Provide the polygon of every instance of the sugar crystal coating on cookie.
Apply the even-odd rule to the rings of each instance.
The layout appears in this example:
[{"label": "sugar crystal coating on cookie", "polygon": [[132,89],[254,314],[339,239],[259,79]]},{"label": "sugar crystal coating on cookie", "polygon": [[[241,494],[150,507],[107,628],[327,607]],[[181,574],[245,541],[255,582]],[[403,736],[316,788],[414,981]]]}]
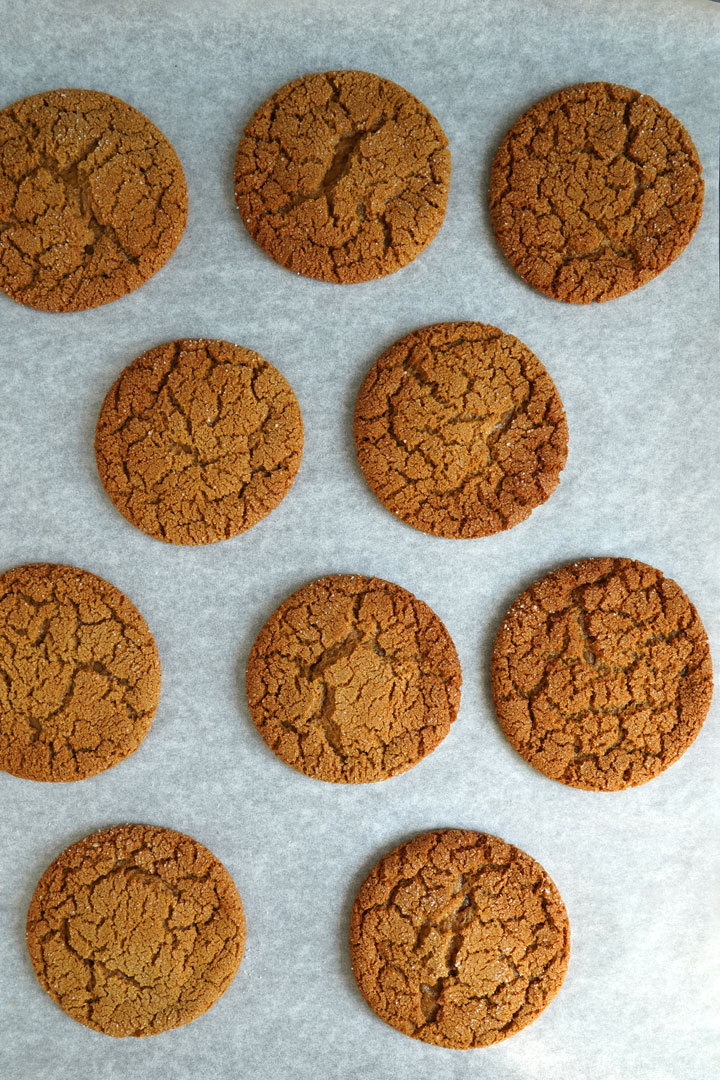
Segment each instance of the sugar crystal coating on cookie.
[{"label": "sugar crystal coating on cookie", "polygon": [[599,81],[566,88],[536,103],[518,119],[500,144],[492,166],[489,197],[492,224],[499,246],[518,273],[531,285],[555,299],[575,303],[609,300],[639,288],[669,266],[688,244],[701,218],[704,188],[697,151],[687,131],[671,113],[652,98],[625,87]]},{"label": "sugar crystal coating on cookie", "polygon": [[92,776],[116,764],[135,751],[150,728],[160,692],[160,663],[155,643],[144,619],[128,598],[114,586],[86,571],[68,566],[31,563],[0,574],[0,769],[16,776],[39,781],[73,781]]},{"label": "sugar crystal coating on cookie", "polygon": [[492,693],[499,722],[512,745],[539,771],[570,786],[603,791],[618,790],[647,782],[676,761],[694,741],[708,712],[712,691],[712,673],[708,639],[696,610],[677,584],[649,565],[623,558],[594,558],[562,567],[531,585],[513,603],[497,635],[491,663]]},{"label": "sugar crystal coating on cookie", "polygon": [[371,489],[389,510],[417,529],[440,536],[462,538],[486,536],[511,527],[527,518],[533,509],[546,500],[556,486],[567,457],[568,430],[562,403],[550,376],[535,355],[514,336],[478,322],[436,324],[412,332],[387,349],[369,371],[358,393],[354,422],[354,435],[359,464]]},{"label": "sugar crystal coating on cookie", "polygon": [[238,146],[235,167],[235,190],[238,209],[251,236],[277,263],[305,276],[343,283],[367,281],[394,272],[414,259],[432,241],[444,218],[450,174],[450,156],[443,130],[424,105],[399,85],[362,71],[334,71],[305,76],[280,88],[252,117]]},{"label": "sugar crystal coating on cookie", "polygon": [[292,484],[302,457],[303,429],[298,401],[283,375],[256,352],[220,340],[183,339],[155,347],[132,362],[109,390],[98,417],[95,442],[97,464],[102,483],[115,506],[130,522],[156,539],[175,544],[206,544],[229,538],[254,526],[282,501]]},{"label": "sugar crystal coating on cookie", "polygon": [[27,918],[26,939],[32,966],[43,988],[70,1017],[96,1030],[115,1037],[152,1035],[189,1022],[208,1010],[230,985],[238,969],[244,949],[245,927],[242,903],[229,873],[213,854],[192,838],[168,829],[145,825],[127,825],[104,830],[89,836],[63,851],[42,875],[31,901]]},{"label": "sugar crystal coating on cookie", "polygon": [[527,854],[493,836],[462,830],[439,830],[421,835],[390,852],[376,864],[357,894],[350,919],[350,952],[353,973],[363,997],[381,1019],[404,1034],[439,1046],[461,1049],[489,1046],[511,1036],[535,1020],[559,991],[568,966],[570,939],[568,917],[557,888],[542,867]]},{"label": "sugar crystal coating on cookie", "polygon": [[139,111],[112,95],[90,90],[70,89],[43,93],[21,100],[0,112],[0,287],[15,300],[38,309],[57,312],[78,311],[110,302],[139,287],[165,264],[181,239],[187,217],[187,192],[183,171],[174,149],[159,129]]},{"label": "sugar crystal coating on cookie", "polygon": [[251,650],[247,666],[246,690],[251,717],[267,744],[281,760],[310,777],[340,783],[363,783],[381,780],[405,771],[431,752],[448,733],[459,708],[461,676],[456,650],[444,625],[428,606],[401,587],[379,579],[352,575],[337,575],[315,580],[291,595],[265,623]]}]

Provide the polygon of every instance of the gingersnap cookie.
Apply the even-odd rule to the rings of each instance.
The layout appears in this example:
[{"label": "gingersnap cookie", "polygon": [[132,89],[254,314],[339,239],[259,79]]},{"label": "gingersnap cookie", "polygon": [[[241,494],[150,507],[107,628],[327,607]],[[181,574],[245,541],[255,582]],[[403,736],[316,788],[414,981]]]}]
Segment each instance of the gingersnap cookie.
[{"label": "gingersnap cookie", "polygon": [[160,664],[155,642],[144,619],[125,594],[99,577],[75,567],[50,564],[28,564],[0,574],[0,769],[18,777],[40,781],[72,781],[87,778],[114,766],[136,750],[150,729],[160,693]]},{"label": "gingersnap cookie", "polygon": [[702,167],[691,138],[679,121],[653,98],[623,86],[596,81],[566,88],[536,103],[515,122],[499,146],[491,170],[489,199],[492,225],[501,250],[521,277],[546,295],[572,304],[613,299],[640,287],[668,267],[689,243],[699,222],[703,203]]},{"label": "gingersnap cookie", "polygon": [[410,333],[386,350],[369,371],[358,393],[354,422],[354,435],[359,464],[371,489],[390,512],[417,529],[440,536],[461,538],[486,536],[511,527],[528,517],[554,491],[567,458],[568,430],[562,403],[552,380],[536,356],[516,337],[476,321],[430,325]]},{"label": "gingersnap cookie", "polygon": [[432,240],[444,220],[450,173],[450,154],[443,129],[422,103],[397,84],[370,73],[350,70],[311,74],[283,86],[252,117],[239,144],[235,164],[235,190],[237,206],[251,237],[279,264],[302,275],[331,282],[350,283],[371,280],[393,272],[411,262]]},{"label": "gingersnap cookie", "polygon": [[29,906],[26,935],[31,963],[43,988],[70,1017],[89,1027],[115,1037],[152,1035],[187,1023],[208,1010],[230,985],[240,964],[246,939],[242,902],[228,871],[210,851],[193,839],[176,831],[147,825],[125,825],[96,832],[63,851],[41,877]]},{"label": "gingersnap cookie", "polygon": [[113,504],[134,525],[156,539],[175,544],[206,544],[229,538],[252,527],[280,503],[291,486],[300,465],[304,433],[299,405],[291,388],[279,371],[253,351],[221,340],[184,339],[157,346],[130,363],[107,393],[97,421],[95,448],[99,476]]},{"label": "gingersnap cookie", "polygon": [[41,310],[57,312],[78,311],[108,303],[139,287],[165,264],[181,239],[187,217],[187,192],[183,171],[174,149],[159,129],[144,114],[109,94],[83,89],[67,89],[33,95],[0,111],[0,287],[15,300]]},{"label": "gingersnap cookie", "polygon": [[459,709],[461,672],[455,646],[442,622],[427,605],[396,584],[357,575],[333,575],[313,581],[289,596],[266,622],[249,653],[246,688],[251,717],[266,743],[282,761],[313,778],[340,783],[362,783],[382,780],[407,770],[428,754],[446,737]]},{"label": "gingersnap cookie", "polygon": [[625,558],[591,558],[562,567],[534,583],[514,601],[497,635],[491,662],[492,691],[500,725],[511,743],[528,762],[547,776],[574,787],[605,791],[618,790],[648,782],[678,759],[696,738],[707,713],[712,695],[712,673],[708,639],[696,610],[676,583],[648,565]]},{"label": "gingersnap cookie", "polygon": [[527,854],[491,835],[449,828],[422,834],[385,855],[373,868],[357,894],[350,918],[350,952],[353,973],[364,999],[381,1019],[404,1034],[439,1046],[460,1049],[488,1046],[511,1036],[538,1018],[560,989],[569,962],[570,934],[567,914],[557,888],[543,868]]}]

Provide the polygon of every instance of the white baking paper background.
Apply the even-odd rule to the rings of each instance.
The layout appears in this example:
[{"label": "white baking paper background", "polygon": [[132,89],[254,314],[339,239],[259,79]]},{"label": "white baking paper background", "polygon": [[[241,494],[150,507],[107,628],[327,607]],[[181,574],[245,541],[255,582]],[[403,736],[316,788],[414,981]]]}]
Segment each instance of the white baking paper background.
[{"label": "white baking paper background", "polygon": [[[493,634],[513,597],[543,572],[578,557],[616,553],[649,562],[677,581],[697,605],[719,659],[720,593],[717,121],[720,5],[707,0],[402,0],[253,0],[0,2],[0,107],[40,90],[80,86],[111,92],[146,113],[170,138],[186,170],[191,204],[187,232],[170,262],[143,288],[106,307],[66,316],[32,311],[0,295],[0,570],[34,560],[66,562],[94,571],[125,591],[143,612],[158,643],[163,669],[163,694],[152,730],[136,754],[102,776],[70,785],[36,784],[0,774],[0,1075],[6,1080],[183,1080],[189,1078],[432,1080],[706,1080],[720,1071],[720,738],[717,701],[696,743],[672,769],[642,788],[614,794],[583,792],[546,780],[509,747],[494,719],[487,676]],[[494,1048],[460,1053],[415,1042],[377,1020],[354,986],[346,948],[349,907],[364,876],[384,852],[421,831],[447,825],[496,833],[539,859],[560,888],[572,924],[572,956],[563,990],[535,1024]],[[628,85],[655,96],[687,126],[705,163],[706,205],[697,234],[684,254],[654,282],[619,300],[589,307],[559,304],[532,290],[509,268],[494,243],[485,202],[489,167],[498,141],[521,111],[555,88],[595,78]],[[546,365],[564,400],[570,428],[570,457],[557,491],[524,524],[491,538],[457,542],[425,536],[393,518],[368,491],[355,461],[350,428],[355,394],[369,365],[395,339],[428,322],[466,319],[490,322],[523,339]],[[446,222],[431,246],[407,268],[383,280],[345,287],[300,278],[272,263],[247,235],[233,204],[232,169],[236,142],[252,113],[278,86],[304,73],[339,68],[370,70],[404,85],[437,115],[450,141],[454,167]],[[248,927],[246,954],[235,982],[211,1012],[185,1027],[150,1039],[115,1041],[70,1020],[39,987],[24,950],[24,915],[38,876],[64,847],[99,828],[132,820],[187,831],[227,865],[243,897]],[[398,582],[429,603],[445,622],[458,647],[465,681],[459,718],[442,746],[410,772],[381,784],[341,787],[310,780],[278,762],[250,723],[243,692],[245,658],[262,623],[289,591],[331,571],[373,574]],[[244,536],[204,548],[171,547],[152,540],[126,522],[106,498],[95,469],[92,433],[107,387],[134,357],[160,342],[186,336],[223,337],[260,352],[289,378],[303,410],[307,442],[297,482],[279,508]]]}]

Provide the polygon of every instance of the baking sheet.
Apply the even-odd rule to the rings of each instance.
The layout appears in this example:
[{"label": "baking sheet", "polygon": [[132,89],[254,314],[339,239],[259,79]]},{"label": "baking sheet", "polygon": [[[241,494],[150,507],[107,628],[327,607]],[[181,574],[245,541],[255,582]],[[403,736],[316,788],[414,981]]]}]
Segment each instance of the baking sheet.
[{"label": "baking sheet", "polygon": [[[97,5],[61,0],[21,5],[0,0],[2,106],[44,89],[81,85],[114,93],[146,113],[172,140],[187,173],[191,211],[185,237],[167,266],[140,290],[106,307],[62,317],[22,308],[0,294],[3,381],[0,403],[0,570],[37,559],[73,563],[101,575],[125,591],[142,611],[159,643],[164,687],[155,723],[139,752],[111,771],[75,785],[39,785],[0,774],[0,1074],[8,1080],[219,1077],[404,1080],[482,1076],[491,1080],[672,1080],[710,1076],[720,1065],[719,734],[717,701],[696,743],[673,768],[644,787],[615,795],[577,791],[543,778],[508,746],[493,716],[487,671],[494,632],[513,596],[543,572],[578,557],[617,553],[649,562],[679,582],[697,605],[716,650],[720,640],[717,235],[717,71],[720,7],[709,0],[503,0],[434,2],[187,0],[182,4],[123,0]],[[494,832],[538,858],[562,890],[574,943],[566,984],[548,1010],[524,1032],[488,1050],[448,1051],[410,1040],[377,1020],[355,989],[345,946],[350,905],[363,876],[384,852],[420,831],[446,825]],[[654,282],[619,300],[589,307],[558,304],[527,288],[503,260],[492,237],[484,195],[495,145],[516,116],[536,99],[564,85],[597,78],[630,85],[654,96],[687,125],[705,166],[707,205],[688,251]],[[403,84],[437,115],[450,140],[454,168],[446,223],[430,247],[412,265],[384,280],[344,288],[300,278],[274,265],[247,236],[233,204],[232,167],[236,141],[253,111],[279,86],[303,73],[342,67],[370,70]],[[557,492],[524,523],[504,534],[473,541],[442,540],[415,532],[385,511],[369,492],[355,462],[350,428],[355,394],[369,365],[394,340],[422,324],[463,318],[491,322],[523,339],[546,365],[564,400],[570,428],[570,457]],[[208,846],[230,869],[244,900],[248,924],[247,953],[233,986],[208,1014],[182,1029],[144,1040],[113,1041],[66,1018],[36,982],[24,949],[24,915],[38,876],[61,849],[95,829],[131,820],[184,830]],[[445,742],[414,770],[381,784],[343,788],[310,780],[279,763],[252,727],[243,696],[244,662],[259,627],[290,590],[330,571],[375,574],[410,588],[442,617],[456,642],[465,675],[460,716]],[[97,478],[92,446],[96,415],[107,388],[129,361],[154,344],[184,336],[223,337],[259,351],[289,378],[303,410],[307,442],[298,481],[280,507],[247,534],[208,548],[172,548],[144,536],[114,511]]]}]

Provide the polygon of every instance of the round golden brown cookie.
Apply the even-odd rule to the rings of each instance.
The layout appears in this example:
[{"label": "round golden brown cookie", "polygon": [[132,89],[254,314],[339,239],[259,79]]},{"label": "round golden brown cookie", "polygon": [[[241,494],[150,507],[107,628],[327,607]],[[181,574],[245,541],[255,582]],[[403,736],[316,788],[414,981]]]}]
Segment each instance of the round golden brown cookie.
[{"label": "round golden brown cookie", "polygon": [[443,129],[421,102],[395,83],[362,71],[335,71],[304,76],[280,88],[252,117],[238,146],[235,167],[236,202],[248,231],[264,251],[284,267],[309,277],[343,283],[367,281],[394,272],[414,259],[432,240],[444,220],[450,173],[450,155]]},{"label": "round golden brown cookie", "polygon": [[27,916],[27,945],[32,965],[43,988],[70,1017],[91,1028],[115,1037],[151,1035],[185,1024],[207,1011],[229,986],[239,967],[245,942],[245,924],[240,896],[227,870],[210,851],[190,837],[168,829],[145,825],[126,825],[100,831],[70,846],[48,867],[37,885]]},{"label": "round golden brown cookie", "polygon": [[140,613],[125,595],[109,583],[87,571],[64,565],[30,564],[0,574],[0,769],[16,776],[39,781],[73,781],[92,776],[115,765],[137,749],[150,728],[160,692],[160,662],[153,637]]},{"label": "round golden brown cookie", "polygon": [[517,120],[500,144],[492,166],[489,197],[492,226],[501,249],[521,278],[548,296],[573,304],[616,298],[641,286],[665,269],[687,246],[700,220],[703,201],[702,167],[692,140],[678,120],[652,98],[622,86],[597,81],[566,88],[536,103]]},{"label": "round golden brown cookie", "polygon": [[0,112],[0,287],[13,299],[41,310],[61,312],[82,310],[110,302],[139,287],[164,265],[181,239],[187,216],[187,191],[182,167],[169,141],[142,113],[115,97],[93,90],[68,89],[38,94],[15,103]]},{"label": "round golden brown cookie", "polygon": [[176,544],[205,544],[229,538],[254,526],[281,502],[294,480],[302,457],[303,430],[299,404],[284,376],[258,354],[225,341],[192,339],[166,343],[143,354],[126,368],[106,395],[97,423],[95,449],[100,478],[113,504],[131,523],[157,539]]},{"label": "round golden brown cookie", "polygon": [[534,583],[514,601],[497,635],[491,662],[492,691],[499,721],[511,744],[536,768],[547,776],[577,788],[608,791],[639,785],[658,775],[686,751],[702,727],[712,695],[711,658],[706,634],[696,610],[676,583],[648,565],[623,558],[593,558],[565,566]]},{"label": "round golden brown cookie", "polygon": [[567,915],[557,888],[542,867],[527,854],[493,836],[462,830],[441,830],[425,833],[387,854],[374,867],[357,894],[350,918],[350,950],[353,973],[364,999],[382,1020],[407,1035],[444,1047],[463,1049],[487,1046],[511,1036],[535,1020],[560,989],[569,961],[570,935]]},{"label": "round golden brown cookie", "polygon": [[446,537],[480,537],[507,529],[525,519],[556,487],[567,456],[568,431],[563,407],[554,384],[536,356],[518,339],[482,322],[442,323],[416,330],[392,345],[371,368],[358,392],[353,429],[359,463],[370,487],[387,509],[418,530]]},{"label": "round golden brown cookie", "polygon": [[252,719],[268,745],[281,760],[309,776],[331,782],[360,783],[383,780],[409,769],[434,749],[448,733],[459,709],[461,672],[456,650],[444,625],[429,607],[402,587],[382,580],[354,575],[336,575],[315,580],[288,597],[264,625],[252,647],[247,664],[247,696]]}]

